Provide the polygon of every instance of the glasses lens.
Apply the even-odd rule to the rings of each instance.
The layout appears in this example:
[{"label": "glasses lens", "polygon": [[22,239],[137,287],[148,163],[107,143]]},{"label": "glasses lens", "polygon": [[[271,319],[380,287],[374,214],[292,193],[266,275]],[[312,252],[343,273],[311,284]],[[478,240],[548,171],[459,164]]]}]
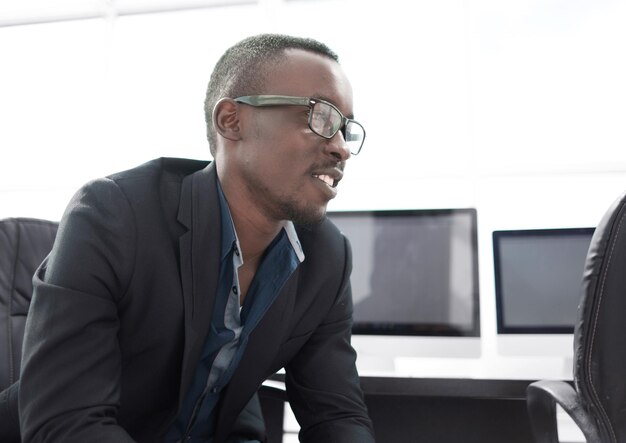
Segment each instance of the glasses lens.
[{"label": "glasses lens", "polygon": [[[338,110],[329,104],[322,102],[316,102],[311,110],[310,121],[310,128],[317,134],[325,138],[332,138],[341,128],[343,121],[343,117]],[[363,144],[365,136],[364,128],[356,121],[349,120],[346,126],[342,130],[342,134],[347,145],[351,153],[355,155],[359,153]]]},{"label": "glasses lens", "polygon": [[328,104],[321,102],[316,102],[311,111],[312,112],[310,122],[311,129],[319,135],[326,138],[331,138],[340,128],[342,121],[342,117],[336,109]]},{"label": "glasses lens", "polygon": [[344,135],[345,140],[348,147],[353,155],[357,155],[360,151],[364,141],[365,136],[365,132],[363,127],[357,122],[353,121],[349,121],[345,128]]}]

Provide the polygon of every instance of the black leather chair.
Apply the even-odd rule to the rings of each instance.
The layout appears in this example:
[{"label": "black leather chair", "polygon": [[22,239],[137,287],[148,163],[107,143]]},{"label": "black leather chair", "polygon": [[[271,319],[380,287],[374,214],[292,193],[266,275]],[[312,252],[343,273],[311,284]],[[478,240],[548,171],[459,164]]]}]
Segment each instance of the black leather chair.
[{"label": "black leather chair", "polygon": [[58,224],[51,221],[28,218],[10,218],[0,220],[0,390],[5,389],[19,378],[22,342],[26,318],[32,294],[32,277],[36,269],[50,251],[56,235]]},{"label": "black leather chair", "polygon": [[559,441],[556,423],[556,404],[560,405],[574,421],[583,433],[588,443],[611,443],[626,442],[626,193],[610,207],[597,227],[591,242],[586,261],[582,284],[582,294],[574,336],[574,385],[564,381],[544,380],[531,383],[527,389],[527,407],[536,443],[555,443]]},{"label": "black leather chair", "polygon": [[58,224],[52,221],[29,218],[10,218],[0,220],[0,392],[0,442],[20,442],[17,412],[17,382],[20,372],[21,352],[25,323],[32,293],[32,277],[36,269],[50,251],[56,235]]}]

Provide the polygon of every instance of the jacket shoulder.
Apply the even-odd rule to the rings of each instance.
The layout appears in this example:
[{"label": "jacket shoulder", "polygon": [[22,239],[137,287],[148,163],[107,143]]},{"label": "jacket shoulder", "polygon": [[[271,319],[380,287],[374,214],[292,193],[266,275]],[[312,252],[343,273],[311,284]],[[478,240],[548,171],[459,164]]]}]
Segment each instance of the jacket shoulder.
[{"label": "jacket shoulder", "polygon": [[163,157],[154,159],[130,169],[109,175],[108,178],[115,181],[121,181],[142,178],[154,177],[169,178],[175,180],[180,180],[184,177],[204,168],[210,163],[209,161],[192,159]]}]

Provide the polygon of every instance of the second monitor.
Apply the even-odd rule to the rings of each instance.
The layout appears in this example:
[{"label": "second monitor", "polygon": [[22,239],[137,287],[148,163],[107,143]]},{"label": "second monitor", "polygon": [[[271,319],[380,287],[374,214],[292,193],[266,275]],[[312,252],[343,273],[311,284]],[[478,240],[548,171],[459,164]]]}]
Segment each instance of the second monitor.
[{"label": "second monitor", "polygon": [[565,228],[561,229],[542,229],[493,231],[494,267],[498,334],[573,334],[577,308],[581,294],[581,285],[585,260],[594,230],[594,228]]},{"label": "second monitor", "polygon": [[493,238],[497,323],[497,354],[503,357],[523,359],[525,373],[529,375],[531,367],[540,372],[540,378],[554,378],[571,379],[573,363],[573,334],[581,292],[581,286],[586,258],[594,228],[566,228],[562,229],[537,229],[502,231],[494,231]]}]

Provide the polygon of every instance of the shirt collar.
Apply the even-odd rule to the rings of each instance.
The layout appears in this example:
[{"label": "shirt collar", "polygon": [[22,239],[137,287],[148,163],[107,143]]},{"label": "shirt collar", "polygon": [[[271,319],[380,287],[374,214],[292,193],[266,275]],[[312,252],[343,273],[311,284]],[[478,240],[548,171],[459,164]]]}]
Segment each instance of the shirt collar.
[{"label": "shirt collar", "polygon": [[224,260],[232,250],[234,246],[238,252],[240,249],[239,241],[234,226],[229,208],[218,179],[217,185],[221,218],[222,239],[221,252],[221,260]]},{"label": "shirt collar", "polygon": [[284,228],[290,243],[300,263],[304,262],[305,256],[301,244],[297,235],[294,224],[290,221],[288,221]]}]

